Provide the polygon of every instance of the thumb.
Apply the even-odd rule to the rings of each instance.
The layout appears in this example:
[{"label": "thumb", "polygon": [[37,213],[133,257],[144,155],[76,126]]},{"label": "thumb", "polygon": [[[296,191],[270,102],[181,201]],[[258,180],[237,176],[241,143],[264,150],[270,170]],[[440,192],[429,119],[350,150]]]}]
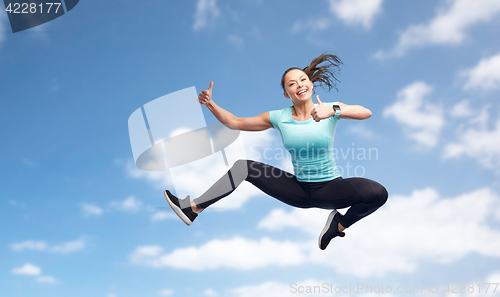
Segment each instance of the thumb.
[{"label": "thumb", "polygon": [[212,80],[209,86],[208,90],[211,94],[213,86],[214,82]]},{"label": "thumb", "polygon": [[322,104],[322,103],[319,98],[319,95],[317,95],[316,99],[318,103],[318,104]]}]

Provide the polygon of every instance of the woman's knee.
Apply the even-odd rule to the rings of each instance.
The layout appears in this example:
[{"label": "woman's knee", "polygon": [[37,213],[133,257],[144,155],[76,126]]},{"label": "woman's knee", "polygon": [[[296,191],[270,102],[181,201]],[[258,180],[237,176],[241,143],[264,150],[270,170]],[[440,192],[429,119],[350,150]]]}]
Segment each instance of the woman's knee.
[{"label": "woman's knee", "polygon": [[233,178],[244,180],[248,175],[249,161],[244,159],[238,159],[232,166],[230,170],[230,172]]},{"label": "woman's knee", "polygon": [[375,193],[378,198],[379,204],[381,206],[385,204],[387,202],[388,198],[388,193],[387,189],[383,186],[379,184],[378,185],[377,187],[374,187]]}]

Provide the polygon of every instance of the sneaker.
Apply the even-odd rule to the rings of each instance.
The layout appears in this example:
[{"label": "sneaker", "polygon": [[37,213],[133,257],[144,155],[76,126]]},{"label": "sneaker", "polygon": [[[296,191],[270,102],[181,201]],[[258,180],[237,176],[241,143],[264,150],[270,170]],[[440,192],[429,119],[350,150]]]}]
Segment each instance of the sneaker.
[{"label": "sneaker", "polygon": [[182,220],[185,223],[189,226],[195,219],[197,215],[192,209],[190,203],[190,198],[189,194],[185,199],[179,199],[172,194],[167,190],[165,190],[164,193],[166,199],[169,204],[174,211]]},{"label": "sneaker", "polygon": [[342,216],[337,210],[333,210],[330,214],[327,220],[326,224],[321,233],[318,240],[319,248],[322,250],[326,249],[329,243],[333,238],[338,236],[343,237],[345,236],[345,233],[338,230],[338,224]]}]

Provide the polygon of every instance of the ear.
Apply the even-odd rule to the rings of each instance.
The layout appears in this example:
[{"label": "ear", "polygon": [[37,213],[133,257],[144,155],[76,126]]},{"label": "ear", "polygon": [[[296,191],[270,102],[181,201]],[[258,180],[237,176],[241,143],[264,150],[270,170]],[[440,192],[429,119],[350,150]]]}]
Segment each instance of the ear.
[{"label": "ear", "polygon": [[286,91],[284,93],[285,98],[289,99],[290,97]]}]

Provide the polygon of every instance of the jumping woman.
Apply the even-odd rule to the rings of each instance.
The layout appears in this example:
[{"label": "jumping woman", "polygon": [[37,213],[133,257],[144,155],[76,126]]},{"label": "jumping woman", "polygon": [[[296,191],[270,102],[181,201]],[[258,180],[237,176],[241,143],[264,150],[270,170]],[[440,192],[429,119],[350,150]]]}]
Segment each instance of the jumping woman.
[{"label": "jumping woman", "polygon": [[[291,100],[292,106],[281,109],[263,113],[255,117],[240,118],[218,106],[212,99],[213,81],[207,90],[203,90],[199,95],[198,101],[207,107],[221,123],[230,128],[245,131],[262,131],[273,127],[280,132],[284,146],[290,153],[294,171],[293,175],[278,168],[260,162],[249,160],[237,160],[230,170],[203,194],[192,201],[189,196],[183,199],[179,199],[166,190],[164,194],[169,204],[179,217],[189,226],[201,211],[233,192],[245,179],[268,195],[294,207],[332,209],[325,226],[320,234],[318,242],[320,249],[324,250],[332,239],[337,236],[344,237],[344,230],[359,220],[374,212],[387,201],[388,193],[384,187],[375,181],[360,177],[342,178],[336,166],[333,151],[334,134],[339,118],[363,120],[372,116],[371,111],[359,105],[349,105],[342,103],[322,103],[317,95],[317,104],[313,103],[312,96],[315,83],[330,90],[336,87],[336,75],[342,62],[336,55],[323,54],[312,61],[310,65],[302,69],[295,67],[286,70],[281,79],[281,85],[285,97]],[[348,208],[347,212],[342,216],[336,209]]]}]

